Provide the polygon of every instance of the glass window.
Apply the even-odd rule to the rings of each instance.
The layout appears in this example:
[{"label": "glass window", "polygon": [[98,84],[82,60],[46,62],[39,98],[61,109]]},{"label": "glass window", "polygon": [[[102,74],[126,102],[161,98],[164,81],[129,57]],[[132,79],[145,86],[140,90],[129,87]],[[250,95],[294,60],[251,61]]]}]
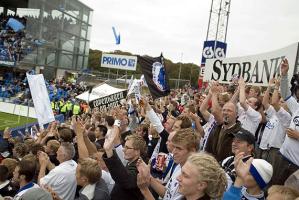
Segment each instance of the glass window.
[{"label": "glass window", "polygon": [[88,57],[89,54],[90,42],[87,41],[86,43],[85,50],[85,55],[87,55]]},{"label": "glass window", "polygon": [[80,21],[79,21],[74,18],[67,15],[65,15],[64,22],[64,29],[63,29],[64,31],[77,36],[81,36],[80,35],[81,24]]},{"label": "glass window", "polygon": [[88,26],[88,29],[87,38],[85,39],[90,40],[91,34],[91,26]]},{"label": "glass window", "polygon": [[87,23],[88,23],[88,21],[89,11],[86,9],[85,8],[83,12],[83,16],[82,20]]},{"label": "glass window", "polygon": [[61,41],[62,49],[68,51],[73,52],[74,50],[75,40],[75,36],[70,35],[65,33],[64,33],[62,34],[61,35],[61,39],[60,37]]},{"label": "glass window", "polygon": [[80,41],[79,54],[84,54],[85,46],[85,40],[82,40]]},{"label": "glass window", "polygon": [[77,69],[81,69],[83,65],[83,56],[78,56],[77,63]]},{"label": "glass window", "polygon": [[67,52],[62,52],[64,53],[60,54],[59,61],[58,65],[64,68],[72,68],[73,64],[73,55]]},{"label": "glass window", "polygon": [[81,7],[79,2],[71,0],[66,0],[65,12],[70,15],[74,17],[79,19],[80,12],[82,12],[82,7]]},{"label": "glass window", "polygon": [[83,68],[87,68],[88,66],[88,57],[86,55],[84,58]]}]

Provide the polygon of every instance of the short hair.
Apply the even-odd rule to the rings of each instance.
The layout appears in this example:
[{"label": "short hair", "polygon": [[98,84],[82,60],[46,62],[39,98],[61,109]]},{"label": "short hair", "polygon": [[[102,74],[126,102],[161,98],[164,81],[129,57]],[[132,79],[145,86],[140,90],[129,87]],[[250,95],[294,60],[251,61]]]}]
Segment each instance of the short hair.
[{"label": "short hair", "polygon": [[115,121],[113,117],[108,115],[108,116],[105,117],[105,121],[107,122],[108,126],[113,126],[114,122]]},{"label": "short hair", "polygon": [[186,115],[182,115],[178,116],[176,120],[178,120],[176,121],[180,120],[182,121],[181,125],[181,129],[189,128],[192,127],[192,122],[190,118]]},{"label": "short hair", "polygon": [[59,138],[64,142],[73,142],[73,138],[74,134],[72,130],[70,128],[66,127],[62,128],[61,128],[58,130],[59,134]]},{"label": "short hair", "polygon": [[62,146],[66,155],[67,160],[71,160],[75,155],[75,149],[73,144],[68,142],[62,142],[60,146],[61,148]]},{"label": "short hair", "polygon": [[192,128],[184,128],[186,129],[181,129],[176,132],[172,139],[172,143],[182,145],[187,148],[188,151],[194,150],[198,151],[199,147],[199,144],[200,140],[198,136],[194,131]]},{"label": "short hair", "polygon": [[7,180],[8,178],[8,172],[9,172],[7,167],[4,165],[0,165],[0,182],[3,182]]},{"label": "short hair", "polygon": [[27,183],[28,182],[32,181],[35,176],[37,168],[36,163],[29,160],[21,160],[18,165],[19,167],[19,175],[25,175],[25,179]]},{"label": "short hair", "polygon": [[3,165],[7,167],[8,169],[8,177],[11,178],[13,177],[13,173],[15,169],[15,168],[18,164],[18,161],[16,159],[10,158],[4,158],[6,159],[2,160],[1,165]]},{"label": "short hair", "polygon": [[87,135],[89,139],[91,142],[95,142],[96,140],[96,136],[94,131],[88,131],[88,134]]},{"label": "short hair", "polygon": [[187,162],[191,163],[197,171],[199,175],[198,178],[199,181],[207,183],[207,187],[204,192],[206,194],[210,197],[215,199],[220,198],[222,197],[224,192],[225,192],[227,186],[227,182],[226,175],[224,171],[220,166],[216,159],[212,156],[206,153],[200,152],[201,153],[196,153],[192,154],[188,157]]},{"label": "short hair", "polygon": [[24,157],[28,152],[28,148],[26,144],[22,143],[17,143],[14,148],[14,149],[19,156]]},{"label": "short hair", "polygon": [[189,104],[187,107],[191,113],[195,114],[196,113],[195,106],[193,104]]},{"label": "short hair", "polygon": [[103,133],[103,136],[106,136],[108,130],[106,126],[102,125],[98,125],[99,130]]},{"label": "short hair", "polygon": [[292,200],[298,197],[299,197],[299,192],[296,190],[290,187],[278,185],[274,185],[269,188],[268,192],[269,196],[271,193],[277,193],[281,194],[284,198],[284,200]]},{"label": "short hair", "polygon": [[87,177],[89,183],[92,184],[93,184],[99,181],[100,180],[102,175],[100,166],[99,166],[97,161],[93,159],[89,158],[79,159],[79,163],[81,166],[80,173],[81,177],[82,175]]},{"label": "short hair", "polygon": [[49,147],[51,151],[56,153],[58,150],[60,146],[60,145],[59,141],[51,139],[52,140],[50,140],[46,143],[49,144]]},{"label": "short hair", "polygon": [[42,145],[38,143],[34,143],[31,148],[31,151],[33,155],[37,155],[38,151],[44,151],[44,149],[43,145]]},{"label": "short hair", "polygon": [[253,89],[257,94],[257,96],[260,96],[261,92],[261,88],[258,86],[253,86],[249,89]]},{"label": "short hair", "polygon": [[125,139],[125,141],[132,140],[132,145],[135,150],[140,150],[140,155],[145,155],[146,149],[146,143],[144,139],[140,136],[135,134],[130,134],[132,135],[128,135]]}]

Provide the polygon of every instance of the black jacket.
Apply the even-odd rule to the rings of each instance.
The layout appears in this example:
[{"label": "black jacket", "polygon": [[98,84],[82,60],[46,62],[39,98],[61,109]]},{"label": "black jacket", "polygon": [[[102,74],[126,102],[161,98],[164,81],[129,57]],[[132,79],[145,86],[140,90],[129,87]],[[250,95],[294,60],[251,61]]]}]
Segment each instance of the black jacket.
[{"label": "black jacket", "polygon": [[111,176],[115,182],[115,184],[111,192],[111,200],[142,200],[144,199],[137,185],[137,177],[138,171],[136,166],[137,160],[129,164],[125,167],[117,155],[115,151],[114,151],[112,157],[108,158],[106,154],[103,155],[103,159],[111,175]]},{"label": "black jacket", "polygon": [[233,156],[232,149],[232,142],[235,134],[240,130],[241,130],[241,125],[239,121],[234,125],[234,126],[226,130],[222,129],[223,125],[217,125],[210,134],[207,141],[206,150],[209,154],[210,153],[215,156],[216,160],[219,162],[223,160],[229,156]]}]

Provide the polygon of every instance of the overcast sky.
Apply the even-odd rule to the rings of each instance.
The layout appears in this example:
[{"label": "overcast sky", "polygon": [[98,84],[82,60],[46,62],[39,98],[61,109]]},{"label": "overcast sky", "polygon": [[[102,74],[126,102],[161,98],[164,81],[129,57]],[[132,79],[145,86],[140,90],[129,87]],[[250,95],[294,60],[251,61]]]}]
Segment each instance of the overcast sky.
[{"label": "overcast sky", "polygon": [[[178,0],[80,0],[93,9],[92,30],[90,48],[105,51],[112,51],[117,50],[128,51],[134,54],[157,56],[162,52],[165,57],[175,62],[188,62],[200,64],[203,45],[206,35],[208,23],[211,0],[188,0],[184,1]],[[232,57],[249,55],[267,52],[284,47],[295,42],[299,41],[299,0],[231,0],[231,4],[227,40],[227,57]],[[121,44],[116,46],[114,37],[111,26],[115,26],[117,32],[121,33]]]}]

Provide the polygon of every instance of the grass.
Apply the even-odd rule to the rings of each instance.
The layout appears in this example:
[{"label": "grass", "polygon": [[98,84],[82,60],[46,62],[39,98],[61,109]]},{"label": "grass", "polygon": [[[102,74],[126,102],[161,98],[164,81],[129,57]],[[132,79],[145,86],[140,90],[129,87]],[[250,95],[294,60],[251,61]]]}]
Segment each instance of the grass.
[{"label": "grass", "polygon": [[37,119],[15,115],[6,113],[0,112],[0,131],[4,130],[7,127],[14,128],[20,126],[22,126],[26,124],[36,122],[37,120]]}]

